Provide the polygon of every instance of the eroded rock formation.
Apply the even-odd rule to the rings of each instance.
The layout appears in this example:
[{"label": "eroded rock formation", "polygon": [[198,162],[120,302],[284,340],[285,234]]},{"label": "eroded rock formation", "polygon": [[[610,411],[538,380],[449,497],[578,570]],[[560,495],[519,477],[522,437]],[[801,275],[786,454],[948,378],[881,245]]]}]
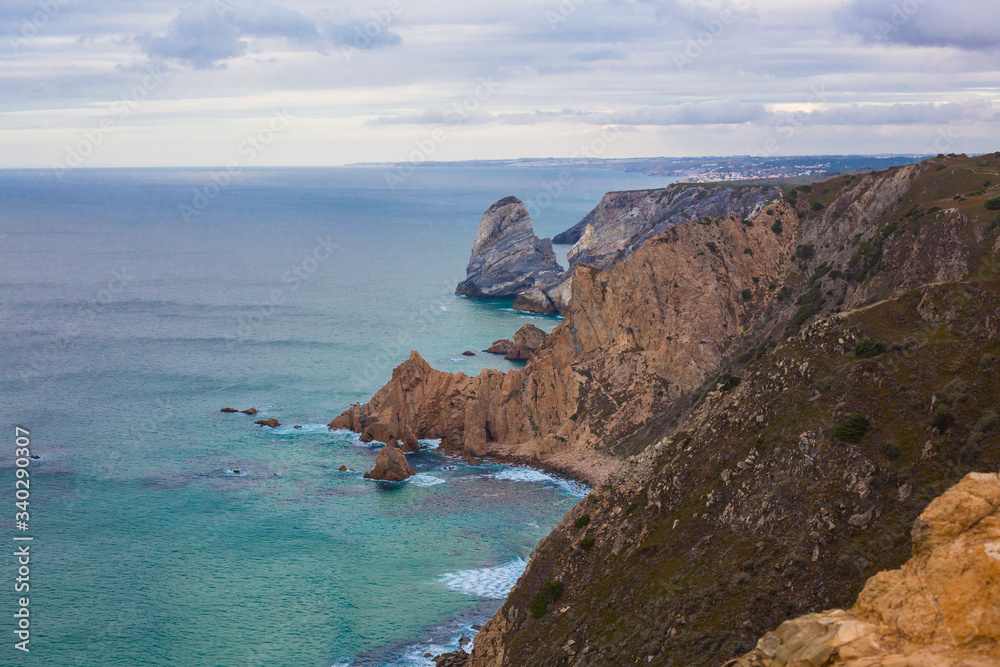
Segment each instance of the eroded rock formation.
[{"label": "eroded rock formation", "polygon": [[544,343],[547,335],[544,331],[530,323],[525,325],[514,334],[513,339],[502,339],[494,342],[492,346],[485,351],[490,353],[505,355],[505,359],[512,361],[527,361]]},{"label": "eroded rock formation", "polygon": [[456,289],[457,294],[478,298],[514,298],[538,284],[545,284],[553,281],[563,270],[556,259],[551,240],[538,238],[534,233],[531,219],[523,203],[514,197],[508,197],[496,203],[483,215],[467,269],[467,277]]},{"label": "eroded rock formation", "polygon": [[549,336],[523,369],[505,373],[486,369],[475,378],[433,370],[416,352],[393,372],[392,379],[366,406],[355,405],[329,425],[356,431],[379,442],[398,437],[408,428],[420,438],[441,438],[445,449],[473,456],[490,456],[544,464],[582,477],[592,482],[600,481],[615,466],[614,443],[628,436],[677,398],[701,385],[718,367],[727,348],[749,328],[755,317],[776,295],[766,287],[781,277],[791,254],[798,221],[782,202],[771,213],[785,216],[787,234],[776,234],[769,224],[747,224],[733,217],[676,227],[655,237],[628,259],[605,271],[580,264],[575,266],[570,307],[565,321]]},{"label": "eroded rock formation", "polygon": [[375,468],[370,472],[364,474],[364,478],[386,481],[402,481],[416,474],[409,464],[402,450],[393,443],[388,443],[377,453]]}]

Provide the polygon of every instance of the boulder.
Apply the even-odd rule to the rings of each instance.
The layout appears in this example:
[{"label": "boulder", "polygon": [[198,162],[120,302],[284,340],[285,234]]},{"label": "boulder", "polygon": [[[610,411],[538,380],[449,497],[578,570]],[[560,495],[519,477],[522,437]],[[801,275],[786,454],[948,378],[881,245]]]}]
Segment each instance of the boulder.
[{"label": "boulder", "polygon": [[341,465],[338,469],[338,471],[343,472],[348,470],[349,469],[345,466],[347,465]]},{"label": "boulder", "polygon": [[386,444],[379,452],[376,457],[376,464],[374,470],[365,474],[363,478],[387,481],[403,481],[417,473],[409,465],[403,452],[400,448],[392,444]]},{"label": "boulder", "polygon": [[246,414],[252,416],[257,414],[258,410],[255,408],[250,408],[245,410],[242,412]]},{"label": "boulder", "polygon": [[532,357],[535,352],[543,345],[547,337],[547,333],[530,323],[525,325],[514,334],[512,347],[505,356],[505,359],[512,361],[526,361]]},{"label": "boulder", "polygon": [[418,439],[411,429],[407,426],[404,431],[402,438],[402,449],[406,452],[416,452],[420,450],[420,445]]},{"label": "boulder", "polygon": [[221,409],[220,412],[225,413],[236,413],[240,411],[230,407],[226,407],[226,408]]},{"label": "boulder", "polygon": [[281,425],[279,420],[275,418],[271,418],[266,420],[259,420],[255,422],[257,425],[270,427],[271,428],[276,428]]},{"label": "boulder", "polygon": [[564,271],[558,262],[549,239],[539,239],[534,233],[531,219],[523,203],[515,197],[508,197],[497,202],[483,215],[467,269],[467,278],[458,285],[455,293],[475,298],[513,298],[537,285],[552,283]]},{"label": "boulder", "polygon": [[532,312],[542,314],[551,314],[556,312],[556,308],[553,302],[541,287],[533,287],[517,295],[513,305],[514,309],[527,312]]},{"label": "boulder", "polygon": [[513,339],[504,339],[496,341],[485,351],[494,354],[503,354],[508,361],[526,361],[543,345],[548,334],[534,325],[529,323],[516,332]]},{"label": "boulder", "polygon": [[465,356],[476,356],[475,353],[470,350],[467,350],[463,352],[464,357]]},{"label": "boulder", "polygon": [[514,344],[512,340],[508,339],[502,339],[494,342],[489,348],[485,350],[487,353],[505,355],[509,353],[513,348]]}]

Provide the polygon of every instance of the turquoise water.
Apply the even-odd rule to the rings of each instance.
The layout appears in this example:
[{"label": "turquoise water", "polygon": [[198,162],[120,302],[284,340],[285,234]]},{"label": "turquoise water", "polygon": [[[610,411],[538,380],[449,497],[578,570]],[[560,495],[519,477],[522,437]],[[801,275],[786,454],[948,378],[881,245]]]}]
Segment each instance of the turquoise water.
[{"label": "turquoise water", "polygon": [[[390,192],[379,169],[257,170],[241,174],[187,222],[180,211],[211,179],[203,170],[94,171],[71,173],[62,184],[46,172],[0,172],[0,289],[4,425],[9,433],[1,462],[0,528],[6,536],[32,534],[31,654],[13,650],[13,623],[0,620],[0,664],[63,666],[96,665],[258,666],[419,665],[490,616],[522,570],[532,548],[588,490],[578,484],[534,471],[489,464],[474,467],[438,453],[431,441],[409,459],[420,475],[401,485],[363,481],[377,450],[347,433],[329,433],[324,425],[351,403],[369,398],[413,348],[438,368],[469,373],[511,366],[493,355],[461,356],[463,349],[480,350],[530,321],[550,330],[559,319],[515,313],[506,302],[474,302],[451,294],[463,274],[482,210],[509,193],[533,200],[560,174],[554,170],[441,169],[420,169],[403,187]],[[665,180],[610,172],[574,172],[571,188],[536,216],[536,232],[548,237],[578,221],[608,190],[660,186]],[[14,424],[30,429],[33,448],[30,531],[14,531]],[[0,561],[0,619],[12,619],[16,565],[10,555]],[[256,418],[218,413],[225,406],[262,410]],[[274,431],[253,426],[254,419],[274,417],[284,424]]]}]

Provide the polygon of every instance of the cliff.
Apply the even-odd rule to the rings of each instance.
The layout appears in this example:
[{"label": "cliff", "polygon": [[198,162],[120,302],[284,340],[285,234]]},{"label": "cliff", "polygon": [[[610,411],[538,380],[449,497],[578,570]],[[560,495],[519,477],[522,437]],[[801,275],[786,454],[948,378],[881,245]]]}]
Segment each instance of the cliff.
[{"label": "cliff", "polygon": [[[792,254],[799,220],[785,203],[780,202],[752,223],[734,218],[708,219],[664,232],[607,271],[580,264],[574,268],[571,303],[566,317],[522,370],[503,372],[486,370],[474,378],[434,371],[416,352],[393,372],[392,380],[366,406],[355,406],[330,424],[331,428],[348,428],[378,439],[397,438],[407,428],[421,438],[441,438],[445,450],[541,464],[599,483],[616,464],[630,437],[654,416],[667,410],[718,370],[726,351],[752,327],[777,294],[767,286],[781,277]],[[783,218],[788,230],[779,235],[772,228],[774,219]]]},{"label": "cliff", "polygon": [[[787,190],[750,219],[701,217],[658,233],[605,268],[575,263],[566,317],[524,368],[506,373],[485,371],[475,378],[434,371],[415,353],[394,371],[392,379],[367,405],[354,406],[330,424],[382,440],[408,430],[422,437],[440,437],[449,451],[533,462],[583,477],[597,486],[534,551],[527,569],[496,616],[478,633],[469,665],[718,665],[754,649],[759,638],[790,617],[853,604],[867,577],[903,566],[911,555],[910,527],[928,503],[970,472],[1000,469],[998,359],[1000,352],[999,221],[984,205],[1000,184],[999,154],[982,158],[955,157]],[[557,602],[545,597],[549,581],[562,584]],[[624,208],[653,194],[630,194]]]}]

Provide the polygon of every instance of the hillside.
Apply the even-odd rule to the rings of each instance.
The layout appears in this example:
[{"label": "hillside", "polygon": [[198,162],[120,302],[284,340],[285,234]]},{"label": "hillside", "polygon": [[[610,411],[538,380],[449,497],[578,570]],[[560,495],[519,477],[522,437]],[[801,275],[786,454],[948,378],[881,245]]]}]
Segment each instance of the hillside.
[{"label": "hillside", "polygon": [[523,370],[485,371],[476,378],[433,371],[415,353],[368,405],[354,407],[330,424],[384,437],[442,437],[445,448],[458,453],[529,461],[601,482],[536,549],[526,571],[497,615],[477,635],[470,665],[717,665],[753,649],[759,637],[792,616],[852,604],[869,575],[903,566],[910,553],[910,527],[926,505],[969,472],[1000,469],[998,368],[1000,307],[998,216],[985,203],[1000,192],[1000,155],[940,157],[918,164],[796,188],[751,219],[704,217],[654,235],[630,256],[604,270],[576,264],[567,316]]}]

